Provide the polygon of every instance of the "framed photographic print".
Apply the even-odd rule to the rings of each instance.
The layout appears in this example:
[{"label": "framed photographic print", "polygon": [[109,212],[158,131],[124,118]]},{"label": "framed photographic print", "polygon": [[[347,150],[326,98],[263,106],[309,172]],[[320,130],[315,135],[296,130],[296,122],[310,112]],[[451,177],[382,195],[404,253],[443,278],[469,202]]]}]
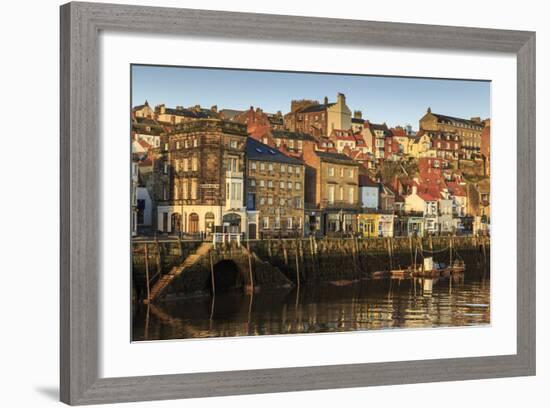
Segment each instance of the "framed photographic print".
[{"label": "framed photographic print", "polygon": [[68,405],[198,397],[531,375],[535,373],[535,33],[527,32],[87,3],[70,3],[61,7],[61,397]]}]

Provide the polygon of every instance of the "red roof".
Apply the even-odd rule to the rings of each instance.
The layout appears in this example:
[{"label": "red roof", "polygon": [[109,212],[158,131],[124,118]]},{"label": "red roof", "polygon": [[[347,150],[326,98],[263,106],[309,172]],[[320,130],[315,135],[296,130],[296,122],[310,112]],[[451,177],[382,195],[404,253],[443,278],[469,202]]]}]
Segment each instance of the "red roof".
[{"label": "red roof", "polygon": [[400,137],[406,137],[407,135],[404,129],[402,128],[392,128],[390,130],[393,136]]},{"label": "red roof", "polygon": [[417,195],[425,201],[438,201],[439,199],[439,197],[437,197],[429,193],[418,193]]},{"label": "red roof", "polygon": [[335,138],[337,140],[352,141],[356,141],[356,139],[352,131],[350,130],[346,130],[334,129],[331,134],[331,138]]},{"label": "red roof", "polygon": [[446,184],[449,191],[452,195],[465,197],[466,196],[466,192],[463,186],[456,182],[447,182]]}]

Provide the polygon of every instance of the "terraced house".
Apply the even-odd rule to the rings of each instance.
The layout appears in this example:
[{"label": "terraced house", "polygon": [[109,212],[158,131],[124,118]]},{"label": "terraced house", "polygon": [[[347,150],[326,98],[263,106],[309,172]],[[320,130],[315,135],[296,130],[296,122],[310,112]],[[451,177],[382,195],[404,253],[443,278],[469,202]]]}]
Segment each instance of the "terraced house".
[{"label": "terraced house", "polygon": [[461,144],[461,157],[467,159],[481,158],[481,135],[484,128],[484,124],[480,118],[463,119],[446,115],[433,113],[429,107],[426,113],[419,121],[419,128],[428,131],[436,131],[448,133],[453,133],[458,136],[458,140]]},{"label": "terraced house", "polygon": [[244,204],[244,188],[245,154],[247,135],[245,125],[220,120],[202,119],[176,125],[171,133],[164,136],[158,151],[159,158],[156,168],[158,187],[155,195],[157,199],[157,231],[194,236],[208,236],[216,231],[237,233],[245,232],[250,219]]},{"label": "terraced house", "polygon": [[359,164],[344,154],[314,150],[307,150],[303,153],[306,164],[306,190],[305,194],[306,206],[306,234],[348,234],[353,232],[355,227],[355,217],[360,207],[359,192]]},{"label": "terraced house", "polygon": [[295,158],[287,156],[275,148],[262,143],[252,138],[248,138],[246,142],[246,164],[247,172],[246,177],[247,181],[246,188],[246,207],[248,212],[256,214],[260,225],[249,223],[249,236],[252,240],[258,237],[263,238],[270,236],[281,237],[295,237],[303,235],[304,219],[304,179],[305,175],[303,162]]}]

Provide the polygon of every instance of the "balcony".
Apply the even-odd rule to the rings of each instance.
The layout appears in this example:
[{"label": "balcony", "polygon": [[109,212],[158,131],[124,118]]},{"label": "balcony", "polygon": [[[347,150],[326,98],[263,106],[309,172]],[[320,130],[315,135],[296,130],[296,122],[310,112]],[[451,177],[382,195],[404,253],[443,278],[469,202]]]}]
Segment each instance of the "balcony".
[{"label": "balcony", "polygon": [[243,172],[239,172],[228,170],[225,175],[226,178],[241,179],[243,179]]},{"label": "balcony", "polygon": [[352,204],[348,201],[343,200],[338,200],[330,201],[327,199],[322,199],[321,202],[321,206],[322,208],[333,209],[359,209],[359,205],[355,200]]}]

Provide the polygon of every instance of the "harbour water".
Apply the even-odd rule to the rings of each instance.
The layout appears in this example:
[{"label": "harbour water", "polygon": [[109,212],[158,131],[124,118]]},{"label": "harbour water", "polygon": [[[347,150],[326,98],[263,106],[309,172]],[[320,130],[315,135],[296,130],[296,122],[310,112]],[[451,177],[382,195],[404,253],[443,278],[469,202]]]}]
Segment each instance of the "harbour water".
[{"label": "harbour water", "polygon": [[212,296],[194,297],[148,305],[133,305],[133,341],[294,334],[404,328],[425,328],[485,325],[490,324],[490,277],[486,268],[469,266],[464,274],[448,278],[426,279],[368,279],[340,286],[329,283],[314,286],[304,286],[300,289],[261,289],[252,294],[245,293],[241,290],[230,291]]}]

